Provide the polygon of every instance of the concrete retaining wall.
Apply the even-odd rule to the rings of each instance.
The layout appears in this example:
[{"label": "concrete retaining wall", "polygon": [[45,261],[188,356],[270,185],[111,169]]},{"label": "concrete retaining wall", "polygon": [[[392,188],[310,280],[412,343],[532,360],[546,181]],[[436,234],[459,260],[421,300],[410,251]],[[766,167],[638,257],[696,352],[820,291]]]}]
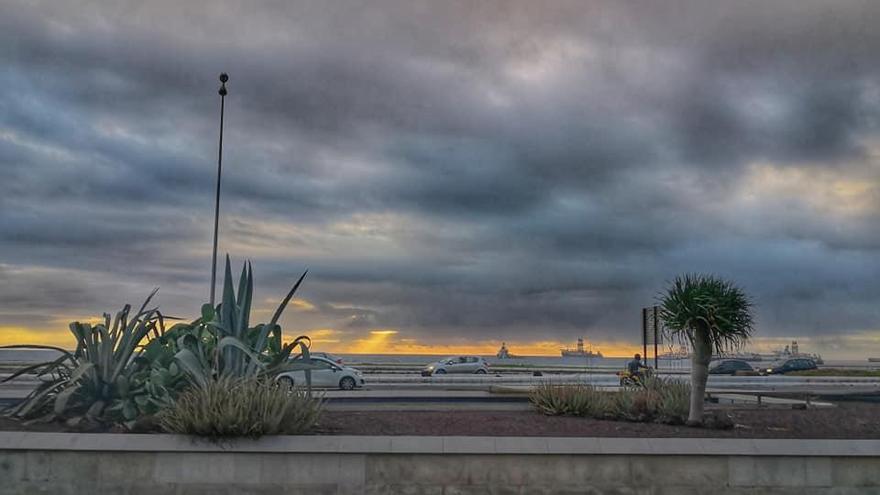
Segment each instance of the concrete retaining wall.
[{"label": "concrete retaining wall", "polygon": [[880,494],[880,441],[795,440],[656,439],[460,437],[281,437],[217,444],[169,435],[98,435],[0,432],[0,494],[50,493],[55,494],[197,494],[292,494],[578,494],[711,495],[776,493],[804,495],[832,493],[841,495]]}]

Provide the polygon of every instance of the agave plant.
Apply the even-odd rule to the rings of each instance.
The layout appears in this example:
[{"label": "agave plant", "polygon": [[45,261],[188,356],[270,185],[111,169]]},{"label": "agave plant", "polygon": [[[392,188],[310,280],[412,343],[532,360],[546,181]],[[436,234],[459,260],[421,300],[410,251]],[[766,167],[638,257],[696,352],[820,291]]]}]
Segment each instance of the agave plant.
[{"label": "agave plant", "polygon": [[[261,376],[275,376],[279,372],[295,368],[306,369],[306,378],[310,385],[310,365],[309,351],[310,339],[306,336],[300,336],[286,344],[282,344],[281,328],[277,323],[289,302],[303,281],[307,273],[303,273],[284,298],[268,323],[249,327],[253,293],[253,271],[250,263],[245,263],[239,278],[238,291],[234,289],[230,260],[227,255],[221,303],[215,309],[208,304],[203,305],[201,318],[188,326],[172,330],[181,333],[171,346],[177,349],[173,357],[194,384],[205,387],[217,379],[231,377],[243,378]],[[303,359],[294,364],[289,362],[292,351],[299,346]]]},{"label": "agave plant", "polygon": [[[153,290],[134,317],[130,317],[131,306],[127,305],[111,320],[111,315],[105,313],[102,322],[94,325],[78,322],[71,323],[69,327],[76,341],[74,352],[55,346],[22,345],[4,346],[10,348],[51,349],[61,354],[57,359],[24,367],[3,380],[9,381],[27,373],[36,374],[41,383],[21,402],[6,413],[21,418],[30,418],[41,415],[48,420],[63,416],[73,416],[103,419],[114,416],[128,421],[134,420],[138,414],[138,409],[148,407],[151,403],[146,384],[148,376],[144,360],[138,358],[143,349],[141,343],[150,336],[159,337],[164,333],[164,318],[156,308],[146,309],[157,290]],[[155,382],[153,388],[160,394]],[[161,403],[152,403],[156,408]]]},{"label": "agave plant", "polygon": [[698,275],[687,275],[675,279],[661,299],[660,315],[667,331],[676,337],[689,343],[693,350],[691,372],[691,397],[688,424],[701,424],[703,415],[705,390],[708,377],[708,368],[713,352],[719,353],[739,347],[747,341],[753,332],[752,304],[745,292],[730,282],[712,276]]}]

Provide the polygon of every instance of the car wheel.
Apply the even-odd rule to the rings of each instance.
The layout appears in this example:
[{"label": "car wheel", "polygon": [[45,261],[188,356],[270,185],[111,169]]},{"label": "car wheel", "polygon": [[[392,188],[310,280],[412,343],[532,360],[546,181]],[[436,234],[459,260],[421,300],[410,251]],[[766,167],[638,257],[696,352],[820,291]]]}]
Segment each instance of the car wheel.
[{"label": "car wheel", "polygon": [[355,388],[356,384],[354,379],[350,377],[343,377],[340,381],[339,385],[340,389],[345,390],[352,390]]},{"label": "car wheel", "polygon": [[278,382],[280,386],[283,390],[289,390],[293,388],[294,386],[294,382],[292,378],[284,376],[284,377],[279,377]]},{"label": "car wheel", "polygon": [[447,373],[445,369],[439,369],[434,372],[434,374],[443,375],[444,375]]},{"label": "car wheel", "polygon": [[477,374],[485,374],[487,373],[485,369],[479,369],[474,372]]}]

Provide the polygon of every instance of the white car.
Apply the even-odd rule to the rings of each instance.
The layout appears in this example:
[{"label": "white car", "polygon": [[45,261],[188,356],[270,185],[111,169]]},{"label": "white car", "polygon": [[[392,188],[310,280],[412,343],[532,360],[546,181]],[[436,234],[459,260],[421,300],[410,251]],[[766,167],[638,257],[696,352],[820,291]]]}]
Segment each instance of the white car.
[{"label": "white car", "polygon": [[[365,382],[361,371],[332,361],[323,357],[311,357],[312,363],[316,368],[311,370],[311,383],[313,388],[338,388],[344,390],[351,390],[364,386]],[[306,378],[304,370],[282,372],[276,377],[276,381],[289,388],[295,386],[306,386]]]},{"label": "white car", "polygon": [[489,370],[488,364],[482,357],[476,356],[456,356],[454,357],[449,357],[428,365],[424,367],[421,373],[424,376],[438,375],[458,373],[486,374]]}]

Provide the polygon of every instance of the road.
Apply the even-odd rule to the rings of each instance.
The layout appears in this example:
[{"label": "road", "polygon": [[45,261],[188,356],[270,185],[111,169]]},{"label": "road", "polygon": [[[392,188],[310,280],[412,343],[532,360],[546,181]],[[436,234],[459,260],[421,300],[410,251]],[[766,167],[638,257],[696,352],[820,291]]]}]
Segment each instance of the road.
[{"label": "road", "polygon": [[[520,409],[528,407],[526,401],[529,390],[542,383],[568,384],[583,383],[611,390],[618,388],[617,375],[606,373],[576,374],[555,374],[537,377],[529,374],[474,375],[422,377],[417,374],[367,374],[367,388],[348,392],[338,391],[321,392],[328,401],[328,407],[334,409],[453,409],[464,404],[469,408],[482,409]],[[743,397],[772,396],[800,400],[810,397],[834,398],[857,397],[880,398],[880,378],[844,377],[805,377],[776,375],[764,377],[710,376],[707,391],[716,396]],[[0,385],[0,406],[13,404],[26,396],[36,383],[35,377],[28,377]],[[688,381],[688,375],[674,374],[667,377]]]}]

